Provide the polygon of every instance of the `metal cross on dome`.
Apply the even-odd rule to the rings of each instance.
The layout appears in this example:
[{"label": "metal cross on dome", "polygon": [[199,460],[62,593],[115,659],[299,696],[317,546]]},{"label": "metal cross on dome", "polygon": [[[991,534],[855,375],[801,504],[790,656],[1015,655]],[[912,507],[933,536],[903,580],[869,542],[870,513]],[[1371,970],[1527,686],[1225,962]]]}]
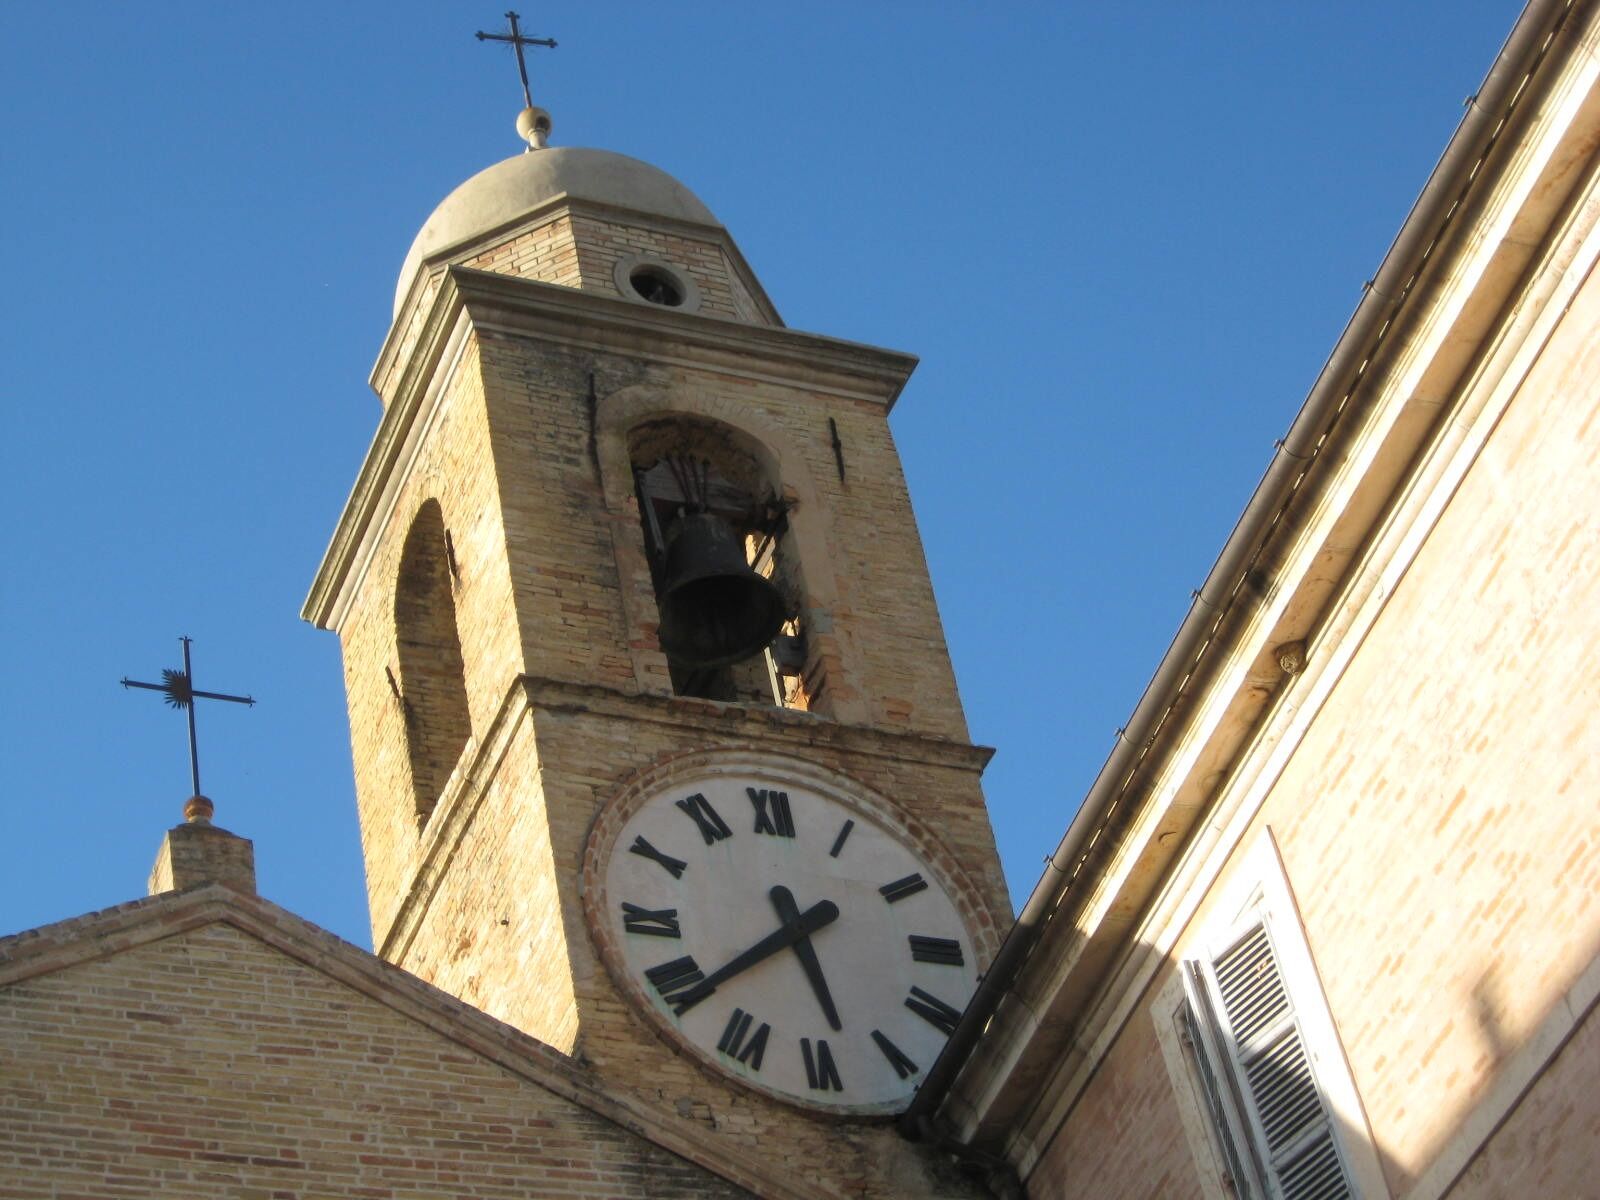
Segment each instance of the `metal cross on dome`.
[{"label": "metal cross on dome", "polygon": [[521,34],[519,26],[519,14],[513,11],[509,11],[505,14],[509,22],[510,34],[494,34],[478,31],[475,36],[480,41],[488,40],[509,43],[514,47],[524,96],[525,107],[532,108],[531,95],[523,50],[523,46],[539,46],[556,49],[557,44],[554,39],[529,38]]},{"label": "metal cross on dome", "polygon": [[183,670],[162,669],[163,682],[158,684],[131,680],[125,677],[120,681],[125,688],[136,688],[162,692],[168,706],[186,711],[193,797],[201,796],[199,779],[194,700],[204,698],[253,706],[255,702],[252,697],[198,690],[193,687],[191,652],[192,639],[185,636],[180,638],[183,650]]}]

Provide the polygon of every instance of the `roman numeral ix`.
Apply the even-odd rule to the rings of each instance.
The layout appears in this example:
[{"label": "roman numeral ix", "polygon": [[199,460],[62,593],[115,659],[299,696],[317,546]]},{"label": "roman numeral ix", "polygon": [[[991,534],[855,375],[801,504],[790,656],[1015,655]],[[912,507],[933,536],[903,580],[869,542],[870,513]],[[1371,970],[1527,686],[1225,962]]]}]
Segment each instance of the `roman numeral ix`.
[{"label": "roman numeral ix", "polygon": [[909,935],[909,944],[914,961],[959,966],[964,964],[964,957],[959,941],[952,939],[914,935]]},{"label": "roman numeral ix", "polygon": [[760,1071],[770,1032],[770,1024],[762,1023],[753,1036],[746,1037],[754,1019],[751,1014],[735,1007],[717,1045],[717,1049],[741,1063],[746,1063],[755,1071]]},{"label": "roman numeral ix", "polygon": [[675,878],[681,878],[687,864],[683,861],[663,853],[642,836],[636,836],[634,843],[629,848],[630,852],[654,861],[670,873]]},{"label": "roman numeral ix", "polygon": [[693,819],[706,845],[731,837],[731,830],[702,794],[696,793],[686,798],[675,801],[675,806]]},{"label": "roman numeral ix", "polygon": [[878,890],[889,903],[895,903],[928,887],[927,883],[920,873],[913,874],[881,886]]},{"label": "roman numeral ix", "polygon": [[811,1039],[801,1038],[800,1042],[809,1089],[824,1091],[843,1091],[842,1083],[826,1040],[817,1039],[814,1055]]},{"label": "roman numeral ix", "polygon": [[948,1036],[954,1031],[961,1014],[959,1010],[917,987],[911,987],[909,996],[904,1003],[906,1007],[940,1030]]},{"label": "roman numeral ix", "polygon": [[676,909],[652,910],[623,901],[622,906],[625,932],[655,936],[677,938],[681,937],[680,927]]},{"label": "roman numeral ix", "polygon": [[790,838],[795,837],[795,828],[792,818],[789,800],[786,792],[748,787],[747,792],[755,811],[754,833]]}]

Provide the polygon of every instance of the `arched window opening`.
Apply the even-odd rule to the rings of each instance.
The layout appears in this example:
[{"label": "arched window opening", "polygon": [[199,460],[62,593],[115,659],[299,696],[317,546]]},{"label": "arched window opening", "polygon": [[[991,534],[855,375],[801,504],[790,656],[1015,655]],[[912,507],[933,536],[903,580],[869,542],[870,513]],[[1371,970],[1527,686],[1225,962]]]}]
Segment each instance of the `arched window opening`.
[{"label": "arched window opening", "polygon": [[428,500],[417,514],[403,547],[395,597],[395,615],[402,704],[417,820],[422,825],[432,812],[470,737],[470,720],[452,585],[452,552],[438,501]]},{"label": "arched window opening", "polygon": [[675,419],[650,422],[631,431],[630,452],[645,544],[660,617],[659,633],[676,695],[812,709],[818,688],[806,681],[806,650],[800,600],[804,593],[795,556],[789,548],[788,502],[754,451],[730,429],[710,422]]}]

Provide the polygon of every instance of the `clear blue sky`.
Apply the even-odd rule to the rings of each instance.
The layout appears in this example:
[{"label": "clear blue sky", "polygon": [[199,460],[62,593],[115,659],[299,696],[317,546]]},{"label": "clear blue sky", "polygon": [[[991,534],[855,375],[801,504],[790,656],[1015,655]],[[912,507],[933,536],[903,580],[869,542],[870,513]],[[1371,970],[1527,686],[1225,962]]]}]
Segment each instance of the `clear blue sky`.
[{"label": "clear blue sky", "polygon": [[[974,738],[999,748],[984,784],[1015,901],[1021,903],[1103,761],[1261,472],[1516,16],[1517,5],[1466,0],[1329,4],[632,4],[592,2],[525,9],[526,29],[562,44],[534,55],[535,98],[554,113],[556,142],[632,153],[676,174],[725,221],[790,326],[919,353],[923,361],[893,417]],[[509,52],[471,37],[505,23],[495,4],[30,4],[12,0],[0,40],[0,229],[7,272],[0,340],[6,522],[0,612],[12,640],[0,678],[0,932],[28,927],[138,897],[161,836],[189,792],[181,716],[116,682],[178,664],[177,634],[195,636],[199,686],[257,695],[257,709],[202,709],[202,781],[224,826],[255,840],[262,894],[362,945],[369,943],[337,640],[298,621],[298,609],[380,413],[365,381],[387,327],[395,276],[410,240],[435,203],[471,173],[518,150],[511,124],[521,101]]]}]

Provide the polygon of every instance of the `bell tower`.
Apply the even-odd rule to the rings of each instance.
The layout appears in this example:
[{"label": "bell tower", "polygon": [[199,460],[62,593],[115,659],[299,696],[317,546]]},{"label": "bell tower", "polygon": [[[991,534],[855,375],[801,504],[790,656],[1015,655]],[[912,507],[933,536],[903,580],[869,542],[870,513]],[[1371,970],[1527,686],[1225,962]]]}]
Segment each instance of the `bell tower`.
[{"label": "bell tower", "polygon": [[876,1195],[966,1193],[896,1137],[887,1123],[927,1069],[1011,917],[978,779],[990,752],[970,744],[888,417],[915,363],[909,355],[787,329],[727,231],[689,190],[656,167],[606,151],[546,146],[549,115],[530,109],[519,122],[530,148],[473,176],[437,206],[408,252],[372,384],[384,406],[376,434],[302,613],[341,638],[374,945],[379,955],[563,1051],[607,1083],[703,1121],[787,1171]]}]

